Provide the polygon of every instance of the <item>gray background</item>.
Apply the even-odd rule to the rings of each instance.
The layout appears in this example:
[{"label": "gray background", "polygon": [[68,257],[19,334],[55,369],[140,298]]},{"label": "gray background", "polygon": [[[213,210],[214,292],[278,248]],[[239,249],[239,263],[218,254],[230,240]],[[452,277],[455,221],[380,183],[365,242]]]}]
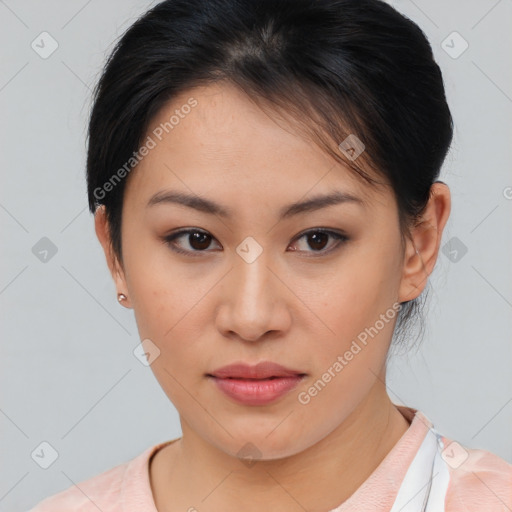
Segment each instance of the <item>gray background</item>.
[{"label": "gray background", "polygon": [[[0,66],[1,160],[0,221],[4,240],[0,280],[0,308],[2,316],[0,430],[0,511],[23,511],[50,495],[134,457],[152,445],[181,435],[177,413],[150,372],[132,353],[139,341],[132,311],[120,307],[87,209],[84,175],[86,122],[90,104],[90,91],[115,40],[142,12],[157,2],[126,0],[52,1],[0,0],[0,37],[3,50]],[[511,159],[512,69],[510,65],[512,4],[511,0],[399,1],[392,4],[420,25],[429,38],[445,78],[447,93],[456,124],[455,140],[440,177],[451,187],[453,203],[440,257],[432,277],[427,334],[419,350],[393,360],[390,366],[389,393],[394,402],[421,409],[441,433],[469,447],[488,449],[512,463],[512,314],[511,254],[512,250],[512,190]],[[57,50],[45,59],[30,46],[44,30],[59,44]],[[46,441],[57,451],[58,457],[47,470],[39,466],[46,461],[32,455]],[[58,252],[44,254],[44,236],[51,240]],[[470,46],[459,56],[463,43],[453,32],[457,31]],[[45,39],[45,51],[51,48],[49,39]]]}]

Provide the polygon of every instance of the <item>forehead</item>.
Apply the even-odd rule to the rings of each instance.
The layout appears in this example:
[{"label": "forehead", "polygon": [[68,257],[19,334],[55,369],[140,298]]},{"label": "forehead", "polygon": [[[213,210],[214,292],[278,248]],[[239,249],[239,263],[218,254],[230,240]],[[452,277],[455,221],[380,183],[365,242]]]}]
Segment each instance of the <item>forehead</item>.
[{"label": "forehead", "polygon": [[282,113],[264,111],[239,89],[227,83],[217,83],[206,86],[196,87],[182,92],[161,108],[149,124],[145,139],[151,138],[154,146],[138,165],[137,170],[129,181],[137,182],[136,193],[155,191],[175,182],[193,193],[197,191],[203,193],[233,190],[245,195],[260,193],[270,200],[276,190],[281,190],[303,195],[308,193],[323,192],[330,188],[337,187],[371,202],[387,191],[369,184],[348,167],[335,160],[306,136],[302,127],[291,117],[283,117]]}]

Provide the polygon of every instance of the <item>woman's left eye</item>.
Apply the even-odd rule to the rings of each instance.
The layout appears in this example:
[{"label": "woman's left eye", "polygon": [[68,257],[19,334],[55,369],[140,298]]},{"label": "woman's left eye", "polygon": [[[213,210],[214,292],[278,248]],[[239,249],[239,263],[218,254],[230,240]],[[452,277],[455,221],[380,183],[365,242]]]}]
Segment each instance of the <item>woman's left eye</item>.
[{"label": "woman's left eye", "polygon": [[[215,238],[207,232],[197,229],[188,229],[179,231],[163,237],[163,241],[175,252],[192,256],[197,256],[206,251],[210,247],[212,242]],[[311,251],[293,248],[291,252],[308,252],[319,253],[320,256],[330,253],[339,248],[344,242],[348,241],[348,237],[335,231],[318,228],[303,233],[294,239],[295,242],[305,238],[309,247],[315,250]],[[192,250],[188,249],[182,249],[176,241],[182,238],[187,241]],[[329,239],[334,239],[338,241],[328,249],[324,250],[329,244]]]},{"label": "woman's left eye", "polygon": [[[297,237],[296,240],[304,238],[307,240],[307,244],[315,250],[313,251],[304,251],[307,252],[313,252],[320,253],[321,256],[332,252],[339,248],[344,242],[348,241],[348,237],[340,233],[334,231],[323,229],[313,229],[315,230],[310,230]],[[323,250],[328,243],[329,238],[337,240],[337,242],[327,250]],[[296,252],[296,249],[292,250]]]}]

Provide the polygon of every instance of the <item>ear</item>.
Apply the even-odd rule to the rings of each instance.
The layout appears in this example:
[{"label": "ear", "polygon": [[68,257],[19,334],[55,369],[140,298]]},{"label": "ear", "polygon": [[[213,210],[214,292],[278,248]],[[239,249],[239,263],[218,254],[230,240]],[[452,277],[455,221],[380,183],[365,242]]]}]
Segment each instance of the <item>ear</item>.
[{"label": "ear", "polygon": [[95,230],[99,241],[104,251],[108,267],[113,279],[118,293],[123,293],[127,298],[123,300],[122,305],[127,307],[131,307],[127,289],[125,276],[123,268],[113,250],[111,240],[109,225],[107,219],[106,210],[104,205],[100,205],[96,210],[94,219],[95,223]]},{"label": "ear", "polygon": [[404,258],[402,279],[399,290],[399,302],[409,301],[418,297],[426,286],[429,276],[433,270],[437,259],[443,231],[449,217],[451,206],[450,190],[446,184],[440,181],[436,181],[431,188],[429,201],[419,221],[411,230],[411,239],[407,239]]}]

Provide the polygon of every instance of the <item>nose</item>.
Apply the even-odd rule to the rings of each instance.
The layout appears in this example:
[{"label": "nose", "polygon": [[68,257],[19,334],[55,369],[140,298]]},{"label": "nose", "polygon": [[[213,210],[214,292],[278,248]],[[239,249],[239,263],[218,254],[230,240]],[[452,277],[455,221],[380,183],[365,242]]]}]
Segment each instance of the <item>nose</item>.
[{"label": "nose", "polygon": [[253,342],[270,337],[278,337],[288,330],[291,323],[290,312],[287,306],[287,296],[291,293],[283,282],[279,272],[274,269],[264,250],[261,255],[254,261],[248,262],[237,255],[232,269],[226,276],[222,284],[220,300],[221,304],[217,309],[216,325],[219,330],[224,336]]}]

